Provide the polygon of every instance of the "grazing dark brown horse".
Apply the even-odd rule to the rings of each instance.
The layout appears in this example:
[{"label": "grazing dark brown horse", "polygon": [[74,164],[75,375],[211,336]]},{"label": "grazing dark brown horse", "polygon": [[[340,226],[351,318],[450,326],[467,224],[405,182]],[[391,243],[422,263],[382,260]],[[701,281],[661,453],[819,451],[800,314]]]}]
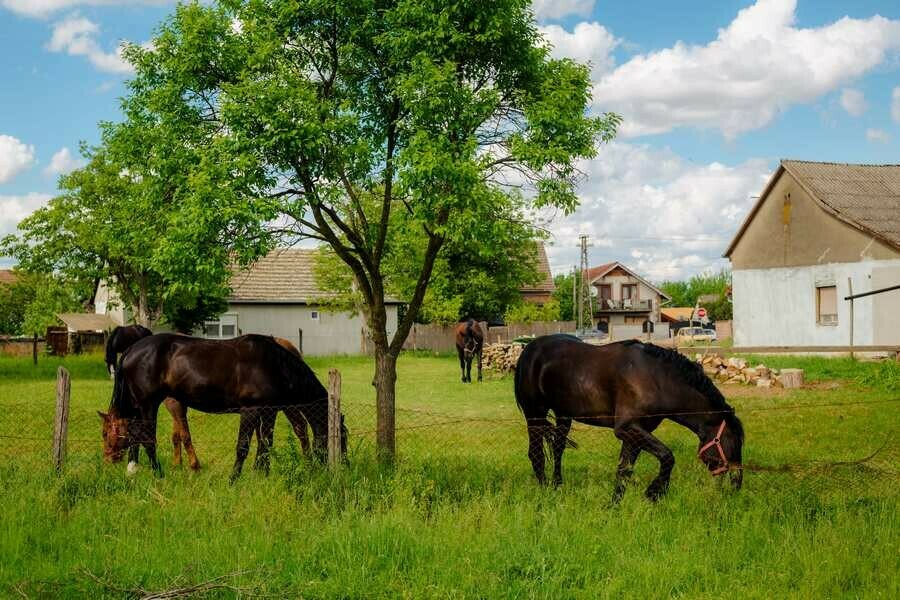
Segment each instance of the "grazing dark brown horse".
[{"label": "grazing dark brown horse", "polygon": [[484,341],[484,334],[480,325],[471,318],[463,322],[458,323],[455,328],[455,342],[459,358],[462,375],[462,383],[471,382],[471,369],[473,358],[477,356],[477,380],[482,382],[482,352]]},{"label": "grazing dark brown horse", "polygon": [[[193,446],[187,418],[187,408],[172,398],[166,398],[163,402],[173,421],[172,435],[173,453],[173,465],[178,466],[182,464],[182,445],[188,456],[190,468],[197,471],[201,466]],[[113,378],[118,355],[123,353],[135,343],[141,339],[153,335],[152,331],[140,325],[118,326],[112,331],[107,341],[105,349],[105,361],[110,374]],[[106,414],[98,411],[103,424],[104,438],[107,434],[110,426],[110,422]],[[122,452],[106,454],[106,460],[110,462],[119,462],[122,458]]]},{"label": "grazing dark brown horse", "polygon": [[[301,359],[266,336],[248,335],[229,340],[207,340],[169,334],[159,334],[139,341],[131,347],[120,362],[109,415],[111,433],[104,438],[106,452],[121,452],[130,445],[136,450],[138,442],[144,446],[154,470],[161,475],[161,468],[156,457],[156,417],[162,398],[171,397],[188,407],[211,413],[258,411],[271,416],[271,423],[262,423],[265,428],[273,427],[275,410],[283,410],[299,438],[308,421],[313,431],[313,455],[323,460],[327,438],[327,392],[309,367]],[[240,443],[231,479],[239,475],[246,455]],[[270,438],[264,435],[260,440],[267,456]]]},{"label": "grazing dark brown horse", "polygon": [[[656,457],[660,464],[659,473],[646,490],[647,497],[654,501],[666,492],[674,462],[673,453],[652,432],[667,418],[693,431],[700,440],[698,455],[714,476],[730,470],[732,485],[738,490],[742,481],[741,455],[744,435],[741,423],[716,387],[699,366],[676,351],[634,341],[597,346],[586,344],[572,336],[557,334],[538,338],[527,345],[517,364],[515,379],[516,400],[526,419],[529,438],[529,456],[538,482],[545,484],[543,442],[547,441],[554,459],[553,483],[561,484],[561,462],[572,421],[611,428],[622,443],[613,501],[621,499],[639,453],[644,450]],[[546,418],[551,409],[557,422],[553,426]]]}]

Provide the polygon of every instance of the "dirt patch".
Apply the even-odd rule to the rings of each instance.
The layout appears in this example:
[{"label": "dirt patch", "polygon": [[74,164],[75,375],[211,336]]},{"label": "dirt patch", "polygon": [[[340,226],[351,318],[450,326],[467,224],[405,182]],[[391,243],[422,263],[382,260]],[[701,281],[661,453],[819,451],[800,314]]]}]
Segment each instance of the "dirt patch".
[{"label": "dirt patch", "polygon": [[762,387],[739,384],[731,384],[729,385],[721,385],[717,386],[727,399],[734,398],[749,398],[753,397],[762,398],[769,398],[780,397],[789,395],[790,391],[780,387]]}]

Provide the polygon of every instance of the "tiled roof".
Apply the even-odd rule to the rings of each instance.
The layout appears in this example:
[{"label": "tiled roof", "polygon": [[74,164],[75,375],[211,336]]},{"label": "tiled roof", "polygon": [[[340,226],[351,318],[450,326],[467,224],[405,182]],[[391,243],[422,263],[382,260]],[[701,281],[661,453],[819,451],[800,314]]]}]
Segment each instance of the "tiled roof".
[{"label": "tiled roof", "polygon": [[780,164],[753,208],[730,244],[724,255],[728,258],[782,172],[788,171],[819,205],[824,210],[838,219],[895,248],[900,249],[900,165],[871,165],[815,162],[784,159]]},{"label": "tiled roof", "polygon": [[[277,248],[247,268],[237,270],[231,279],[232,292],[230,301],[236,303],[266,303],[281,304],[292,303],[307,304],[333,297],[333,293],[320,290],[316,282],[315,269],[317,249],[285,248]],[[399,303],[397,299],[385,298],[387,303]]]},{"label": "tiled roof", "polygon": [[12,284],[16,282],[17,278],[15,274],[12,270],[4,269],[0,269],[0,284]]},{"label": "tiled roof", "polygon": [[612,262],[587,269],[587,280],[592,283],[597,279],[605,275],[616,267],[620,268],[628,273],[633,277],[637,279],[653,290],[663,298],[669,300],[672,298],[659,288],[640,276],[632,270],[618,261]]},{"label": "tiled roof", "polygon": [[543,242],[535,242],[535,250],[536,266],[541,279],[537,284],[523,286],[520,291],[524,293],[544,292],[551,293],[555,290],[555,286],[550,268],[548,259]]}]

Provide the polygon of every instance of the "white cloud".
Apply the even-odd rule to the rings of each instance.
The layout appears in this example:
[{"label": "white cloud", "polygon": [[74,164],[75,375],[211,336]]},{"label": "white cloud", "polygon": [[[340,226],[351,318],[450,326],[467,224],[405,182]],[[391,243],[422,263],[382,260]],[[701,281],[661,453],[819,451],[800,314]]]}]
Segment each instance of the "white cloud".
[{"label": "white cloud", "polygon": [[174,4],[175,0],[0,0],[0,5],[16,13],[30,17],[44,18],[60,10],[73,8],[82,5],[100,6],[105,5],[132,5],[136,4],[159,5]]},{"label": "white cloud", "polygon": [[59,175],[66,174],[85,165],[85,160],[73,156],[67,147],[64,147],[52,156],[50,164],[44,169],[44,173],[48,175]]},{"label": "white cloud", "polygon": [[588,16],[592,11],[595,4],[595,0],[532,0],[532,6],[538,20],[559,19],[568,15]]},{"label": "white cloud", "polygon": [[900,86],[893,88],[892,94],[891,113],[892,120],[896,123],[900,123]]},{"label": "white cloud", "polygon": [[867,109],[868,105],[862,92],[852,88],[847,88],[842,91],[840,99],[841,106],[851,115],[857,117],[862,115]]},{"label": "white cloud", "polygon": [[71,55],[87,57],[92,64],[101,71],[117,74],[129,74],[133,72],[133,67],[122,58],[123,47],[121,44],[115,51],[107,53],[103,51],[97,40],[100,30],[98,25],[86,18],[76,15],[71,15],[54,25],[52,37],[46,46],[50,50],[56,52],[65,52]]},{"label": "white cloud", "polygon": [[878,143],[888,143],[891,139],[890,134],[885,131],[880,129],[871,128],[866,130],[866,138],[869,142]]},{"label": "white cloud", "polygon": [[573,31],[569,32],[557,25],[549,25],[540,28],[542,34],[552,46],[552,55],[559,58],[566,57],[574,59],[582,63],[590,62],[592,67],[592,76],[596,79],[611,70],[614,65],[614,59],[611,52],[622,42],[604,27],[596,22],[583,22],[576,25]]},{"label": "white cloud", "polygon": [[14,137],[6,135],[0,135],[0,184],[6,183],[10,181],[17,175],[23,171],[31,167],[34,162],[34,147],[26,144]]},{"label": "white cloud", "polygon": [[871,70],[900,48],[900,22],[877,16],[866,19],[843,18],[820,28],[798,28],[794,26],[796,0],[759,0],[753,5],[740,11],[734,20],[707,45],[688,45],[678,41],[673,47],[634,57],[601,79],[594,87],[594,102],[600,110],[616,110],[624,116],[623,136],[663,133],[682,126],[718,129],[728,138],[766,125],[791,105],[810,102]]},{"label": "white cloud", "polygon": [[34,211],[44,205],[50,200],[51,196],[46,194],[32,193],[22,196],[8,196],[0,195],[0,237],[7,234],[15,232],[16,227],[21,220],[29,215]]},{"label": "white cloud", "polygon": [[581,165],[587,177],[579,192],[581,205],[575,213],[566,217],[557,216],[550,225],[554,243],[547,249],[554,272],[569,270],[578,260],[578,234],[589,234],[593,246],[590,252],[591,265],[620,260],[653,281],[684,277],[701,271],[728,266],[721,255],[772,173],[768,161],[756,159],[732,166],[717,163],[695,164],[668,150],[660,150],[641,145],[615,142],[601,148],[598,158]]}]

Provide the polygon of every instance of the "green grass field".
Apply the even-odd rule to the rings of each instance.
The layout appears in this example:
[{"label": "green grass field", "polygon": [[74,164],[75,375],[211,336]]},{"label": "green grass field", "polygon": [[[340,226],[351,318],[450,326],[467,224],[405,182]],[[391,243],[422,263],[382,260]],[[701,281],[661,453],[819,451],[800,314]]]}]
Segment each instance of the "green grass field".
[{"label": "green grass field", "polygon": [[[641,495],[658,468],[651,456],[641,456],[633,484],[620,506],[609,506],[618,447],[611,431],[577,426],[572,435],[580,447],[565,454],[563,487],[543,490],[534,483],[527,457],[524,421],[514,405],[511,378],[489,377],[483,384],[461,385],[455,359],[418,354],[401,358],[398,386],[398,466],[389,470],[373,462],[375,415],[370,358],[310,359],[323,382],[332,366],[342,370],[344,407],[350,434],[350,466],[335,476],[301,459],[284,417],[279,417],[273,471],[267,479],[252,470],[252,455],[238,484],[229,487],[238,417],[190,413],[193,437],[203,468],[197,473],[171,466],[170,419],[161,410],[159,438],[165,478],[154,478],[145,464],[134,478],[101,461],[100,421],[95,412],[107,408],[112,386],[99,356],[73,357],[63,361],[73,376],[69,455],[64,475],[56,476],[50,467],[56,361],[46,357],[37,368],[28,361],[0,358],[0,597],[140,597],[141,593],[187,587],[216,579],[232,587],[193,593],[194,597],[419,598],[722,598],[893,598],[900,597],[897,438],[900,408],[896,366],[794,357],[765,360],[771,365],[806,368],[809,386],[795,391],[727,387],[723,389],[746,426],[745,460],[760,467],[792,466],[790,471],[747,471],[744,489],[735,494],[708,475],[695,457],[697,438],[675,424],[665,424],[658,435],[674,450],[677,460],[668,497],[654,506]],[[865,464],[851,463],[888,444]]]}]

